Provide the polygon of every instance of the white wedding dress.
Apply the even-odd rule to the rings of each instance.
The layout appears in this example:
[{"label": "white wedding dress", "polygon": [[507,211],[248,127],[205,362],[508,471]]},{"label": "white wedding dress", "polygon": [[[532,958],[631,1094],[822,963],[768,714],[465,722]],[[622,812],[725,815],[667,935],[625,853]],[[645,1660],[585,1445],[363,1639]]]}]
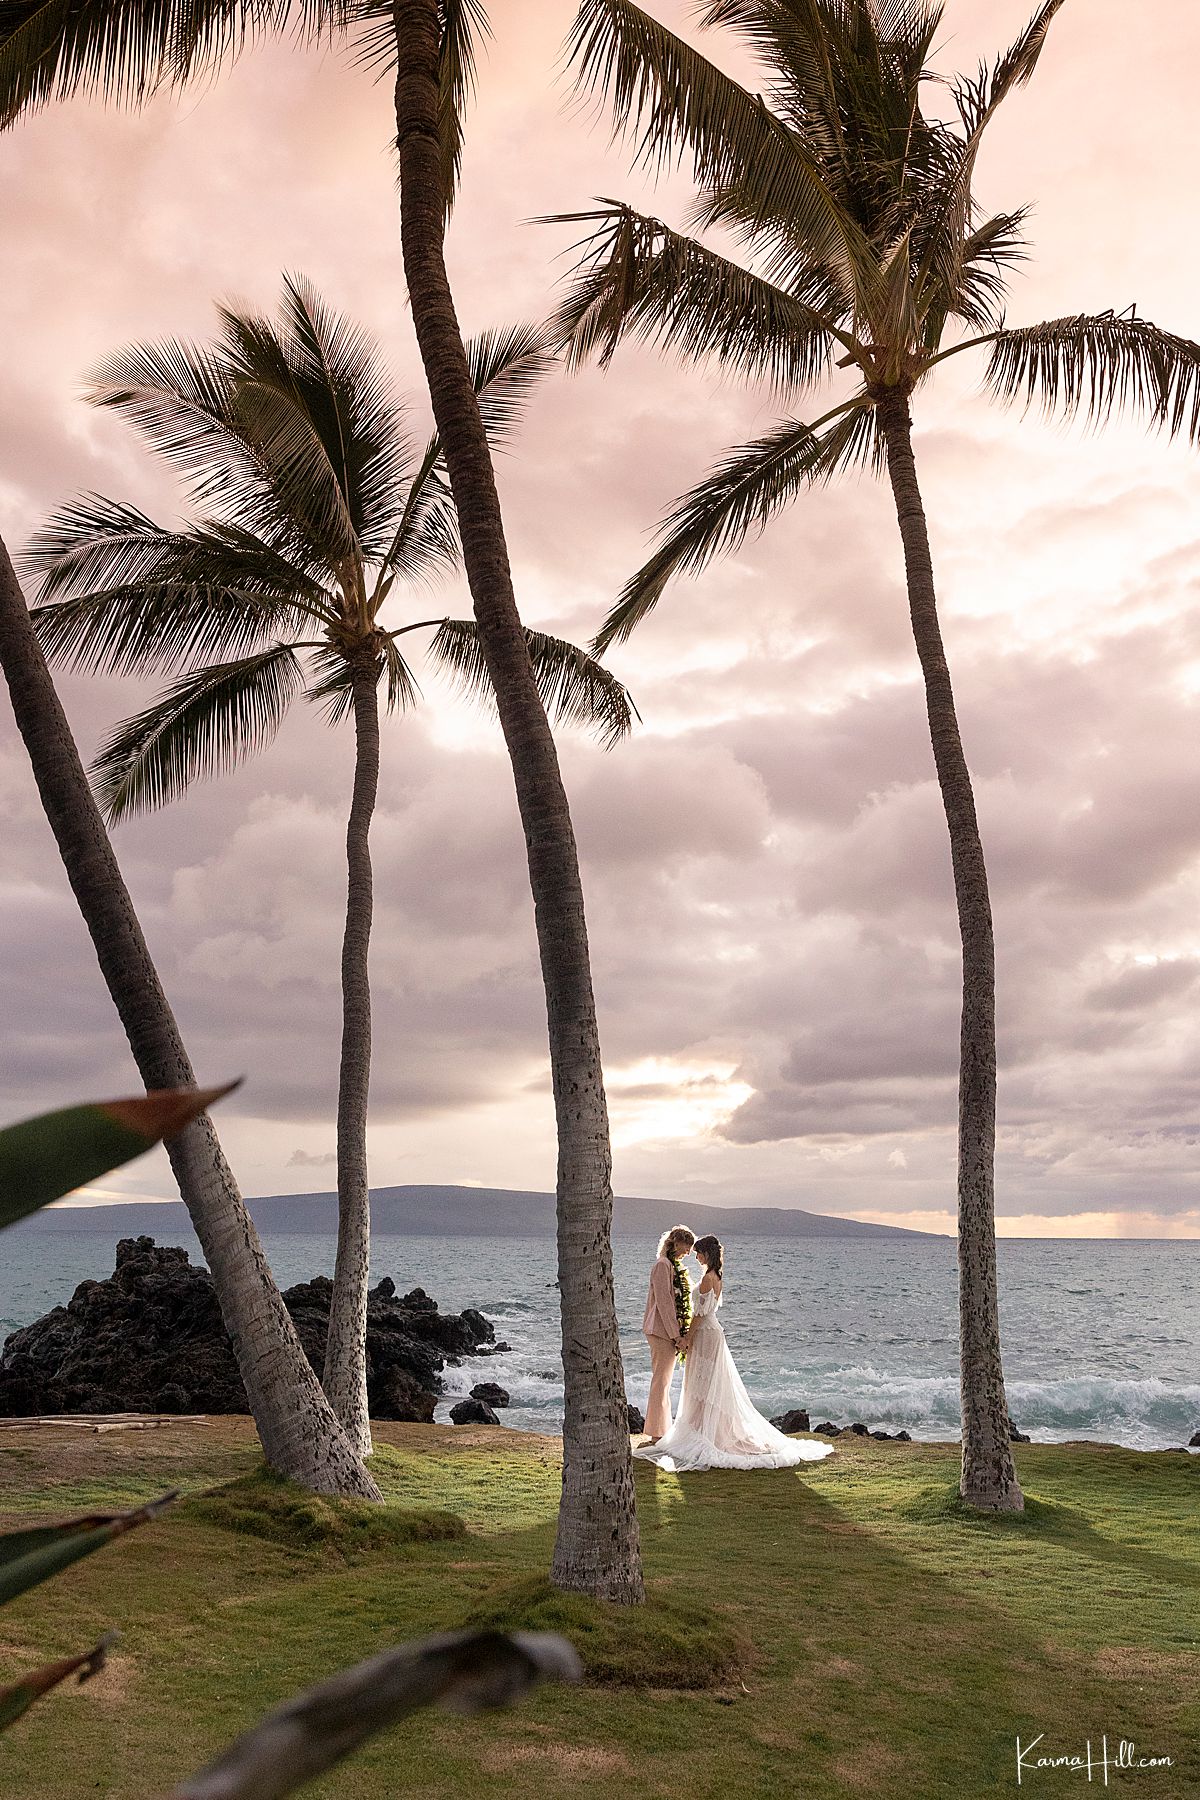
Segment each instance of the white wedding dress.
[{"label": "white wedding dress", "polygon": [[696,1292],[678,1416],[672,1428],[659,1440],[634,1452],[670,1472],[692,1472],[713,1469],[778,1469],[819,1460],[830,1454],[834,1446],[790,1438],[777,1430],[754,1407],[737,1370],[717,1316],[722,1297],[714,1291]]}]

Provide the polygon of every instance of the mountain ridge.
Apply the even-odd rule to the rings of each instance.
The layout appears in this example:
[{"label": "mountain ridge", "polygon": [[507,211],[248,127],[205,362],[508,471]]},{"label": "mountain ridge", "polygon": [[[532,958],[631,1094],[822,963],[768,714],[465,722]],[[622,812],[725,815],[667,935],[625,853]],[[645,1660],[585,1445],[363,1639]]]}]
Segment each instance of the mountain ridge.
[{"label": "mountain ridge", "polygon": [[[371,1189],[372,1229],[377,1235],[538,1237],[554,1235],[554,1195],[546,1192],[440,1184],[411,1184]],[[676,1223],[687,1223],[698,1232],[752,1237],[873,1239],[888,1238],[927,1239],[941,1235],[780,1207],[724,1207],[619,1195],[614,1201],[614,1235],[656,1236]],[[191,1228],[186,1211],[179,1201],[130,1202],[49,1208],[26,1221],[26,1228],[42,1231],[118,1231],[122,1236],[155,1235],[162,1242],[171,1231]],[[246,1202],[259,1230],[322,1236],[336,1230],[336,1193],[329,1191],[307,1194],[258,1196]]]}]

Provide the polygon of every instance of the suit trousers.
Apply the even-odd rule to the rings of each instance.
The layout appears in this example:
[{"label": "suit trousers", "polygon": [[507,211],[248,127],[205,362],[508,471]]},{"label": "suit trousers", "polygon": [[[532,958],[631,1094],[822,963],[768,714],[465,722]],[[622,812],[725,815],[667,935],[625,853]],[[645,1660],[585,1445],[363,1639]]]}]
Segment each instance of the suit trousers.
[{"label": "suit trousers", "polygon": [[650,1438],[661,1438],[671,1428],[672,1420],[670,1401],[670,1387],[675,1364],[676,1351],[673,1341],[664,1337],[646,1335],[651,1358],[651,1385],[647,1407],[645,1429]]}]

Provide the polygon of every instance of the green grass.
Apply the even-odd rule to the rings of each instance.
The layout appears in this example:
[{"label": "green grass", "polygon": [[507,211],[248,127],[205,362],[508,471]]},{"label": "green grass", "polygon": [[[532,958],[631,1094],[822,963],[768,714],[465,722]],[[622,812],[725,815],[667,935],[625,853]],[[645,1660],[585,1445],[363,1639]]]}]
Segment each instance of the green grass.
[{"label": "green grass", "polygon": [[[112,1623],[123,1633],[110,1668],[85,1687],[59,1691],[7,1734],[0,1755],[1,1800],[140,1800],[160,1792],[296,1687],[407,1637],[473,1622],[559,1628],[578,1642],[589,1676],[579,1689],[545,1689],[511,1713],[475,1719],[425,1714],[374,1743],[309,1794],[355,1800],[579,1799],[664,1800],[839,1800],[859,1793],[889,1800],[975,1800],[1015,1791],[1015,1741],[1042,1734],[1050,1752],[1130,1738],[1141,1755],[1172,1755],[1177,1766],[1132,1777],[1145,1800],[1175,1800],[1200,1791],[1200,1459],[1081,1446],[1020,1446],[1019,1467],[1030,1503],[1025,1515],[979,1519],[958,1503],[952,1447],[839,1442],[835,1456],[801,1471],[676,1477],[639,1464],[636,1483],[651,1603],[634,1614],[556,1594],[546,1586],[559,1478],[553,1442],[504,1431],[381,1426],[376,1472],[389,1504],[360,1526],[356,1507],[323,1511],[262,1474],[254,1438],[242,1421],[91,1439],[37,1431],[0,1444],[0,1508],[22,1520],[143,1499],[172,1486],[198,1497],[3,1611],[1,1679],[87,1643]],[[1025,1777],[1032,1798],[1078,1795],[1080,1778],[1049,1771]],[[466,1533],[430,1538],[430,1515],[453,1514]]]},{"label": "green grass", "polygon": [[[337,1499],[310,1493],[285,1480],[263,1464],[248,1473],[187,1500],[185,1509],[193,1516],[227,1530],[273,1540],[295,1548],[352,1555],[417,1543],[463,1539],[467,1534],[463,1520],[448,1510],[407,1507],[390,1500],[382,1506],[369,1502]],[[396,1453],[383,1448],[372,1461],[375,1468]]]},{"label": "green grass", "polygon": [[587,1681],[624,1686],[695,1690],[725,1685],[739,1676],[751,1660],[751,1644],[724,1609],[715,1609],[693,1595],[677,1593],[664,1581],[649,1585],[645,1604],[633,1609],[597,1604],[586,1597],[556,1590],[545,1576],[536,1575],[500,1583],[467,1612],[465,1623],[482,1629],[552,1631],[569,1637],[580,1653]]}]

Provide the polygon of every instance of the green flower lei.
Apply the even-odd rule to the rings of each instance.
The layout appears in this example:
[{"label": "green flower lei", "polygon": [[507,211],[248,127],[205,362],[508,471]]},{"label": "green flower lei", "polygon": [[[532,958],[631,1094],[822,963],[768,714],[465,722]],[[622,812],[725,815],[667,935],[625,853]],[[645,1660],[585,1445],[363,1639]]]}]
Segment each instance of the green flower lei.
[{"label": "green flower lei", "polygon": [[[669,1259],[673,1269],[673,1283],[676,1315],[681,1334],[686,1334],[690,1327],[693,1315],[693,1305],[691,1284],[680,1258],[672,1255]],[[686,1352],[680,1351],[677,1356],[680,1364],[684,1363]]]}]

